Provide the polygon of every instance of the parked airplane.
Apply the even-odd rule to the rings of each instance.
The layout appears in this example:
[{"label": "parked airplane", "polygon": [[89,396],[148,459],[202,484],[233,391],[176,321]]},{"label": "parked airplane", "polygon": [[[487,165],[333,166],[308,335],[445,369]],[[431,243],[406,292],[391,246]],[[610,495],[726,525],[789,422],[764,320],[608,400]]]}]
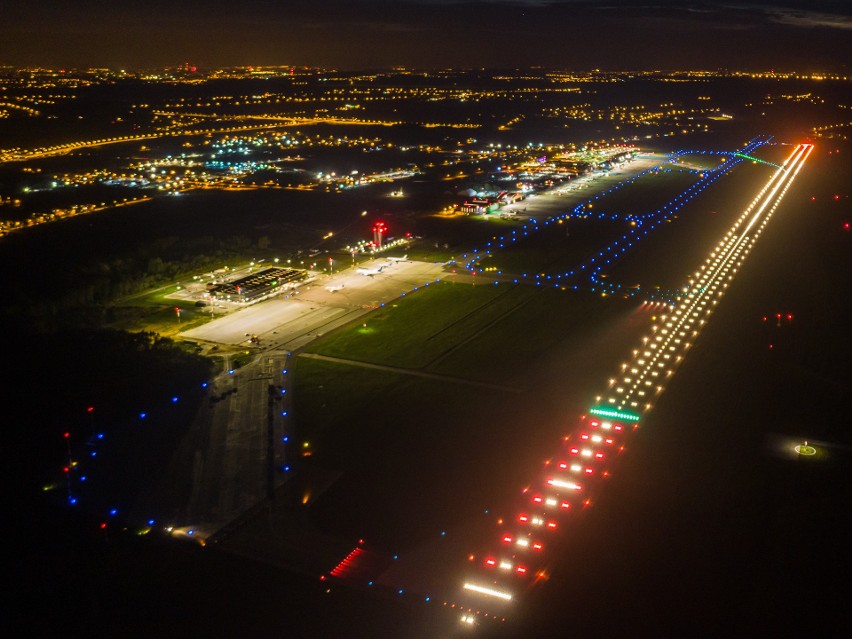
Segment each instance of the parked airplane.
[{"label": "parked airplane", "polygon": [[344,285],[340,285],[338,286],[329,286],[325,287],[328,292],[333,293],[337,291],[344,289]]},{"label": "parked airplane", "polygon": [[364,268],[360,268],[356,269],[356,272],[361,275],[372,276],[377,274],[381,272],[384,267],[380,266],[374,269]]},{"label": "parked airplane", "polygon": [[392,262],[402,262],[407,261],[407,254],[402,257],[389,257],[388,260]]}]

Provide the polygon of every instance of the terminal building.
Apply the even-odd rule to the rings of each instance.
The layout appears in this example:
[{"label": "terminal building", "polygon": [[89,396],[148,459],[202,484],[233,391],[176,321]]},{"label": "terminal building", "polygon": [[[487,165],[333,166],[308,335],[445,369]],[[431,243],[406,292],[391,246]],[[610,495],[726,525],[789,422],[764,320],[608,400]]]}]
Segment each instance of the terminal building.
[{"label": "terminal building", "polygon": [[246,303],[255,302],[277,294],[286,289],[293,288],[307,278],[307,271],[290,268],[269,267],[255,273],[230,282],[218,283],[211,283],[207,285],[207,292],[213,300],[222,300],[240,303]]}]

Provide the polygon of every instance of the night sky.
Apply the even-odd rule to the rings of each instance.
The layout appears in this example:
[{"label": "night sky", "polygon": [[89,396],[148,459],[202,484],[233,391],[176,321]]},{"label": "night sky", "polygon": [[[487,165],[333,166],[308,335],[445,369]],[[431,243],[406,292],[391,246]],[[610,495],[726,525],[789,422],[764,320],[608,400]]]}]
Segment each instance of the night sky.
[{"label": "night sky", "polygon": [[824,70],[847,71],[852,64],[852,3],[847,0],[760,3],[718,2],[543,0],[238,0],[171,1],[159,0],[4,0],[0,5],[0,65],[41,65],[59,67],[107,66],[117,68],[174,66],[187,61],[202,68],[236,65],[288,65],[334,67],[344,69],[401,66],[428,68],[443,67],[526,67],[535,65],[571,69],[707,68]]}]

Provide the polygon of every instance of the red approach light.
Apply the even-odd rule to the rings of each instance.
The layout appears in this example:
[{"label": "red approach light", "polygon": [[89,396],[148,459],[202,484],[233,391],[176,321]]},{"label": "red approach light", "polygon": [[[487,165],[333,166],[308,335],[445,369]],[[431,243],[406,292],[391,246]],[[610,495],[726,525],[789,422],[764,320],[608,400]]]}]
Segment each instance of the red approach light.
[{"label": "red approach light", "polygon": [[92,413],[94,411],[94,407],[92,406],[87,407],[87,413]]},{"label": "red approach light", "polygon": [[66,439],[70,438],[70,434],[69,432],[65,432],[63,435],[64,438]]},{"label": "red approach light", "polygon": [[850,224],[849,222],[845,222],[843,225],[844,230],[850,230]]},{"label": "red approach light", "polygon": [[102,529],[106,529],[107,525],[107,523],[106,522],[102,522],[100,525],[101,530]]},{"label": "red approach light", "polygon": [[787,314],[787,320],[791,320],[793,319],[793,315],[791,314]]},{"label": "red approach light", "polygon": [[837,194],[834,195],[834,200],[837,201],[840,199],[840,196]]}]

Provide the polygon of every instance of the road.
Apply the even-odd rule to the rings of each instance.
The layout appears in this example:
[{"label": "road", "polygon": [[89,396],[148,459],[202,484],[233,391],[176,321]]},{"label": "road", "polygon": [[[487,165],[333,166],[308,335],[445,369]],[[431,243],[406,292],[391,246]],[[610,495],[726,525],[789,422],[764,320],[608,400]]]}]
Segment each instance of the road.
[{"label": "road", "polygon": [[[289,432],[287,417],[288,405],[286,396],[289,355],[286,351],[263,352],[251,363],[237,370],[227,369],[208,383],[207,396],[157,488],[144,501],[139,510],[157,514],[157,520],[177,527],[193,529],[199,541],[212,534],[266,497],[271,487],[283,481],[288,457],[286,437]],[[270,405],[270,385],[276,394]]]}]

